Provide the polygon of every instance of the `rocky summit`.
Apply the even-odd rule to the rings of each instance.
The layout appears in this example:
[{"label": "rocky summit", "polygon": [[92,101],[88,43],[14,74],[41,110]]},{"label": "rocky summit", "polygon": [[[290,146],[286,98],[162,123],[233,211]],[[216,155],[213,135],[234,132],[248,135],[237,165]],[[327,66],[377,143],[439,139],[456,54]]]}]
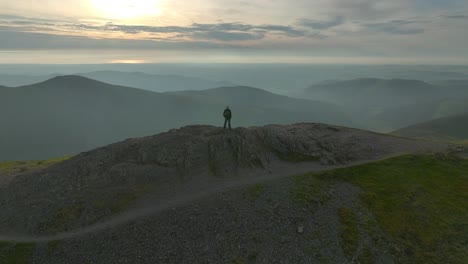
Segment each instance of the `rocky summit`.
[{"label": "rocky summit", "polygon": [[[311,235],[311,229],[330,233],[329,249],[319,254],[333,256],[333,248],[338,247],[336,219],[330,216],[345,204],[352,208],[359,196],[359,188],[347,183],[334,184],[326,192],[334,198],[321,203],[321,197],[313,198],[324,206],[312,211],[290,200],[291,175],[346,167],[407,153],[421,154],[457,152],[453,145],[414,140],[353,129],[322,124],[304,124],[274,125],[227,130],[210,126],[190,126],[149,137],[131,139],[83,153],[51,167],[24,173],[16,173],[0,176],[0,240],[22,243],[37,243],[34,255],[35,263],[45,263],[54,258],[56,263],[129,263],[139,257],[142,263],[232,263],[240,252],[249,251],[246,258],[256,259],[272,249],[286,247],[290,253],[281,263],[315,263],[304,261],[302,236]],[[382,261],[391,259],[388,241],[371,249],[382,254]],[[251,202],[264,191],[264,182],[270,182],[267,197],[259,203]],[[52,243],[61,243],[56,254],[47,255],[45,248]],[[341,250],[334,260],[342,261],[347,259]],[[312,228],[306,219],[315,218],[316,226]],[[255,254],[250,252],[256,239],[258,243]],[[272,258],[268,254],[261,257],[265,263]],[[294,248],[295,243],[299,243],[301,248]]]}]

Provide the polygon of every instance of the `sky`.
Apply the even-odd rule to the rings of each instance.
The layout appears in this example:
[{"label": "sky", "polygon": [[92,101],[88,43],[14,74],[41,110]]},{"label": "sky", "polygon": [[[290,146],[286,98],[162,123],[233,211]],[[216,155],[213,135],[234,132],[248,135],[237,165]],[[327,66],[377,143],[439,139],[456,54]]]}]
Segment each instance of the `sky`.
[{"label": "sky", "polygon": [[59,63],[73,64],[100,63],[311,63],[391,64],[468,64],[468,1],[464,0],[257,0],[244,1],[234,0],[20,0],[0,0],[0,63],[52,64]]}]

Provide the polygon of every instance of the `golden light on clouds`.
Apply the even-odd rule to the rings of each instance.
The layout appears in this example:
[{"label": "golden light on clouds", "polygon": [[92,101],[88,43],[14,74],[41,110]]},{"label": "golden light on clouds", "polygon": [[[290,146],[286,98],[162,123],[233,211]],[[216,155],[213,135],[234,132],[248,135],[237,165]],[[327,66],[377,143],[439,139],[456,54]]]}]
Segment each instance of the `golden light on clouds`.
[{"label": "golden light on clouds", "polygon": [[93,6],[96,10],[100,16],[113,19],[124,19],[137,18],[151,16],[157,16],[161,14],[161,0],[91,0]]},{"label": "golden light on clouds", "polygon": [[108,63],[117,64],[138,64],[147,62],[145,60],[131,59],[118,59],[116,60],[112,60]]}]

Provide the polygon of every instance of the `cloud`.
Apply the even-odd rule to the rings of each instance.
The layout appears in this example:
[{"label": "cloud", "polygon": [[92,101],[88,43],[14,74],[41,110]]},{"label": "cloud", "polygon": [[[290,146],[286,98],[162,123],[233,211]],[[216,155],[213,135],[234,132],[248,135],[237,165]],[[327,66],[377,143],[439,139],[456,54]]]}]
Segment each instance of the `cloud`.
[{"label": "cloud", "polygon": [[367,30],[375,32],[381,32],[389,34],[408,35],[425,33],[425,29],[419,27],[417,28],[409,28],[405,26],[422,23],[426,21],[397,20],[392,21],[376,23],[369,23],[361,25]]},{"label": "cloud", "polygon": [[266,38],[269,35],[273,36],[302,37],[313,36],[309,32],[290,26],[270,24],[266,24],[256,25],[244,23],[196,23],[186,26],[162,26],[134,25],[120,24],[111,22],[105,23],[76,23],[69,21],[38,20],[19,16],[0,15],[0,26],[3,26],[4,30],[9,27],[8,31],[49,33],[55,31],[61,31],[69,33],[71,35],[81,35],[101,33],[104,39],[106,33],[142,34],[145,36],[139,36],[140,39],[156,39],[166,37],[172,40],[178,38],[182,41],[193,40],[205,40],[210,41],[233,42],[259,40]]},{"label": "cloud", "polygon": [[345,20],[343,16],[338,16],[331,20],[319,21],[321,20],[304,19],[300,19],[298,22],[299,25],[311,28],[313,29],[322,30],[331,28],[344,24]]},{"label": "cloud", "polygon": [[206,32],[198,32],[190,35],[196,39],[213,40],[217,40],[229,42],[230,41],[238,41],[257,40],[262,39],[264,38],[264,34],[260,33],[249,33],[237,32],[215,31],[210,31]]},{"label": "cloud", "polygon": [[442,15],[441,17],[449,19],[453,19],[468,20],[468,15]]},{"label": "cloud", "polygon": [[38,33],[7,31],[0,27],[0,50],[48,50],[52,49],[83,50],[108,49],[128,49],[132,50],[149,49],[191,49],[195,50],[204,49],[221,49],[239,47],[227,44],[220,44],[203,41],[174,42],[170,41],[138,40],[114,39],[98,39],[80,36],[69,36]]},{"label": "cloud", "polygon": [[291,37],[307,36],[307,33],[303,31],[290,26],[274,25],[253,25],[241,23],[229,23],[201,24],[195,23],[189,26],[182,27],[180,26],[166,26],[162,27],[154,26],[146,26],[122,25],[109,23],[104,26],[77,25],[76,27],[83,29],[90,29],[106,31],[119,31],[131,34],[142,33],[175,33],[199,36],[205,36],[211,39],[215,39],[227,41],[232,40],[241,40],[262,39],[266,34],[279,35],[283,35]]}]

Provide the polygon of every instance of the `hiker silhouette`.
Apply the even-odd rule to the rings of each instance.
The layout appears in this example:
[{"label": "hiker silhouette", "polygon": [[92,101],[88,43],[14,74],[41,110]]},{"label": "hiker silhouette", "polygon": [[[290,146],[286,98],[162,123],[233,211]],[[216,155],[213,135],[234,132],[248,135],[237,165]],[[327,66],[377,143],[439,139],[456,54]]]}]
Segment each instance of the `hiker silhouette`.
[{"label": "hiker silhouette", "polygon": [[229,129],[231,129],[231,123],[232,113],[229,106],[227,106],[223,113],[223,115],[225,119],[224,125],[224,129],[226,129],[226,126],[229,125]]}]

